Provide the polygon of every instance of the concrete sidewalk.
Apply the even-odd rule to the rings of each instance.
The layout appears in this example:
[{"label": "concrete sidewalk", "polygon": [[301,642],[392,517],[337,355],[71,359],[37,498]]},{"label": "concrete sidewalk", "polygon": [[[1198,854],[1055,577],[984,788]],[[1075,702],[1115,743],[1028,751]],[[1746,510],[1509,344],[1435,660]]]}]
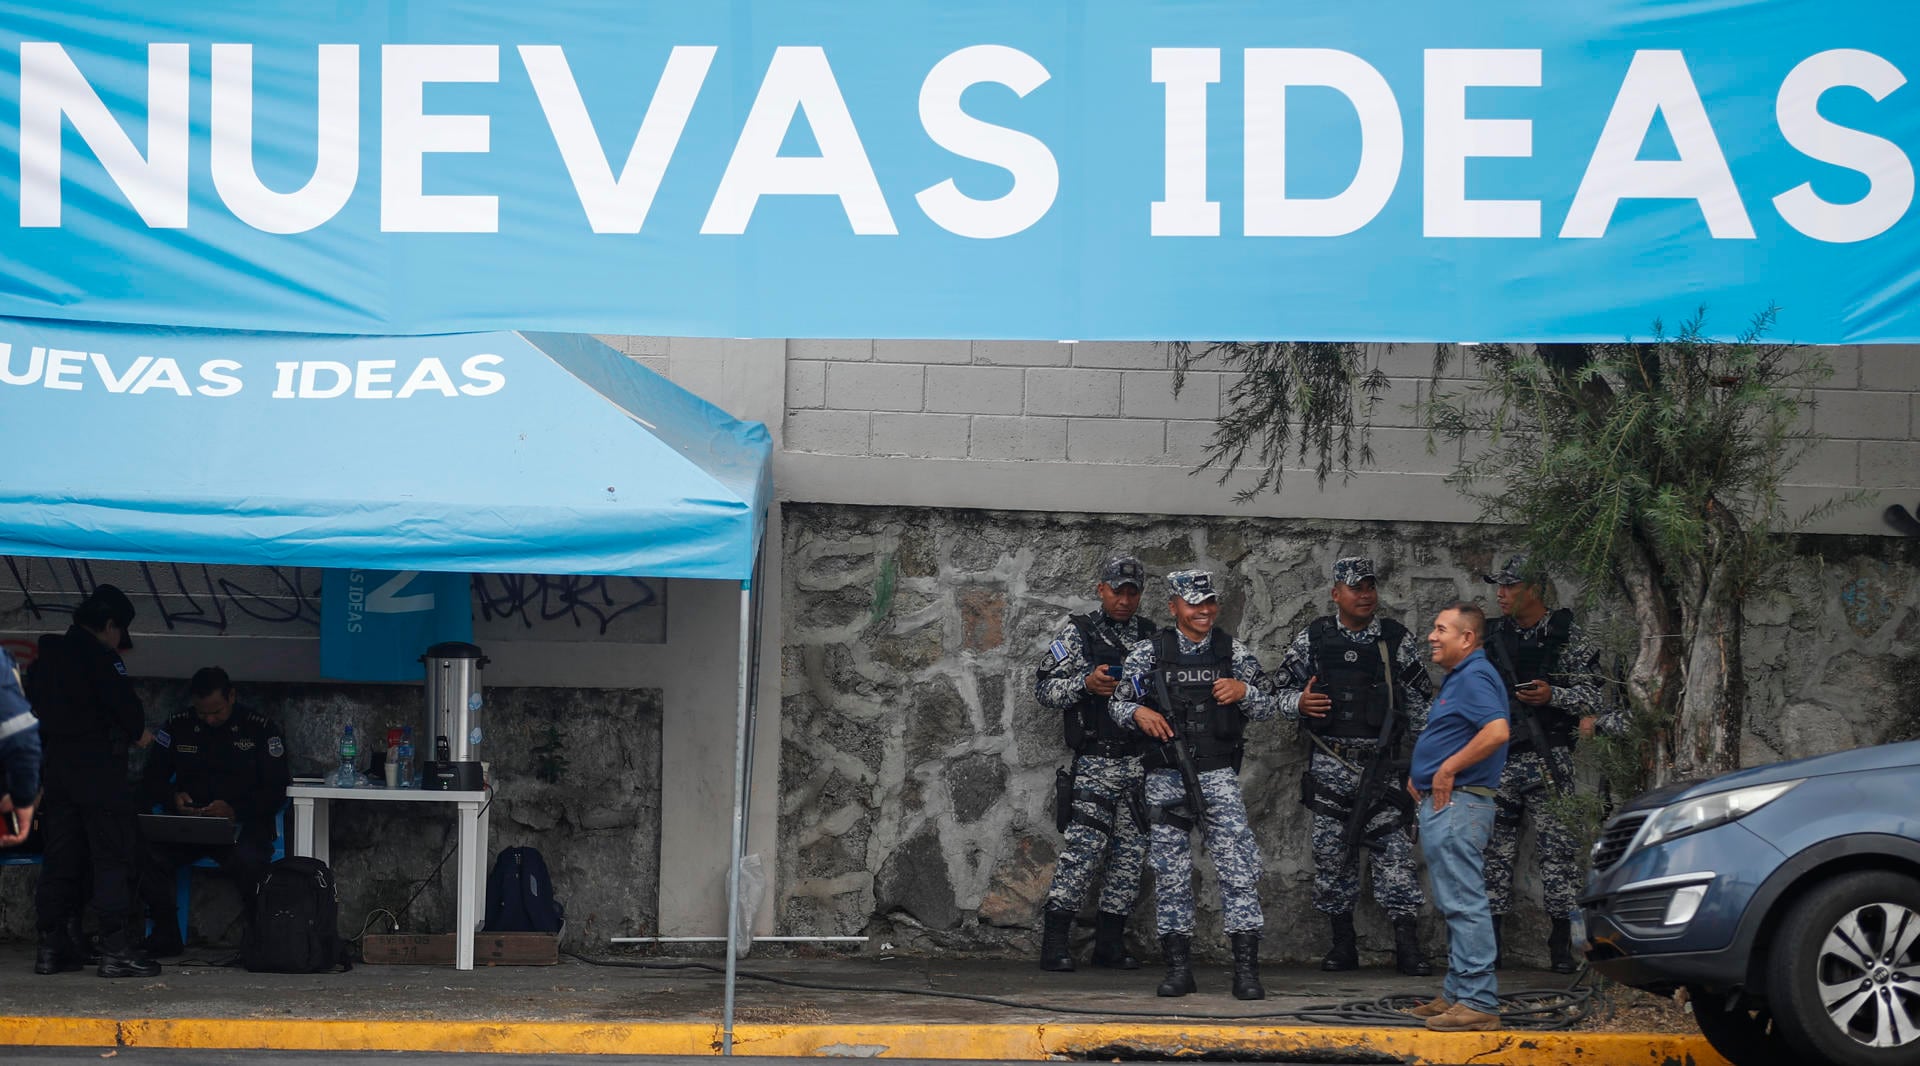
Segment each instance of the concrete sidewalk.
[{"label": "concrete sidewalk", "polygon": [[[1577,1064],[1721,1063],[1698,1034],[1511,1031],[1489,1034],[1441,1034],[1369,1023],[1325,1025],[1250,1015],[1334,1006],[1349,1001],[1431,994],[1438,982],[1375,969],[1333,976],[1306,969],[1268,968],[1268,1000],[1246,1004],[1230,998],[1225,969],[1209,966],[1200,973],[1201,993],[1177,1001],[1156,998],[1157,970],[1047,974],[1020,962],[822,957],[745,959],[742,971],[840,988],[815,990],[747,978],[739,982],[734,1043],[739,1054],[1006,1060],[1337,1057],[1340,1062]],[[721,1041],[722,977],[708,970],[615,968],[566,958],[556,967],[483,968],[468,972],[436,967],[363,966],[335,975],[270,975],[205,965],[219,953],[194,952],[153,980],[102,981],[88,971],[51,977],[31,974],[31,950],[14,944],[0,951],[0,1045],[645,1054],[713,1054]],[[1563,988],[1566,977],[1512,971],[1502,975],[1505,990]],[[722,962],[619,955],[619,961],[684,967]],[[924,995],[929,991],[982,995],[1020,1002],[1020,1007]]]}]

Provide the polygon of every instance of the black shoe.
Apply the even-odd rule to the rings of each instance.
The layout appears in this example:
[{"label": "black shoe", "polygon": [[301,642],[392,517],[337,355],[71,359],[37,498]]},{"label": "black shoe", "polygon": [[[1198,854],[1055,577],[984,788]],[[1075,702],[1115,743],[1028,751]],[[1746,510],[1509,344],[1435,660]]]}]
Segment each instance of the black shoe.
[{"label": "black shoe", "polygon": [[1160,939],[1166,962],[1166,977],[1157,989],[1157,995],[1163,997],[1177,997],[1197,992],[1197,986],[1193,975],[1191,959],[1191,939],[1189,934],[1170,933],[1162,935]]},{"label": "black shoe", "polygon": [[104,953],[95,973],[100,977],[111,978],[138,977],[142,978],[158,976],[162,971],[162,966],[136,951],[125,954]]},{"label": "black shoe", "polygon": [[1561,974],[1569,974],[1577,970],[1577,965],[1570,945],[1571,935],[1570,920],[1565,918],[1553,919],[1548,942],[1552,971]]},{"label": "black shoe", "polygon": [[1321,970],[1329,972],[1342,972],[1358,968],[1357,946],[1352,913],[1330,915],[1332,931],[1332,944],[1322,963]]},{"label": "black shoe", "polygon": [[177,921],[173,919],[155,920],[153,931],[147,937],[145,943],[145,953],[151,958],[168,958],[184,954],[184,944],[178,930]]},{"label": "black shoe", "polygon": [[1128,916],[1124,914],[1114,914],[1102,911],[1098,913],[1094,946],[1091,956],[1091,963],[1096,966],[1129,970],[1139,969],[1140,964],[1137,958],[1131,955],[1126,946],[1125,933]]},{"label": "black shoe", "polygon": [[1432,970],[1421,949],[1418,938],[1417,921],[1414,917],[1394,918],[1393,925],[1394,930],[1396,967],[1401,974],[1420,977],[1431,976]]},{"label": "black shoe", "polygon": [[1495,955],[1494,966],[1495,970],[1503,969],[1504,957],[1504,949],[1502,924],[1504,915],[1494,913],[1491,917],[1491,922],[1495,947]]},{"label": "black shoe", "polygon": [[76,916],[69,921],[67,928],[69,941],[86,966],[98,965],[101,954],[98,934],[86,934],[83,930],[80,918]]},{"label": "black shoe", "polygon": [[1042,970],[1053,972],[1073,972],[1075,968],[1070,942],[1070,938],[1074,912],[1049,906],[1044,913],[1043,939],[1040,951],[1039,965]]},{"label": "black shoe", "polygon": [[35,956],[34,973],[42,975],[48,975],[81,970],[82,966],[78,952],[64,935],[42,933]]},{"label": "black shoe", "polygon": [[1259,934],[1251,932],[1231,933],[1233,960],[1232,983],[1232,994],[1238,1000],[1259,1000],[1265,998],[1265,991],[1260,979],[1258,958]]}]

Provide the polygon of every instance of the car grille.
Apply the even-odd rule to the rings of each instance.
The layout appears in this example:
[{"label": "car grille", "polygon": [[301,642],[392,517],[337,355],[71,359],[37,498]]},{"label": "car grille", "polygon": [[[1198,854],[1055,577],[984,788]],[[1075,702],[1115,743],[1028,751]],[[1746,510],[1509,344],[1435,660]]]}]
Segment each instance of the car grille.
[{"label": "car grille", "polygon": [[1615,817],[1604,829],[1592,852],[1592,868],[1597,873],[1603,873],[1619,863],[1623,858],[1651,812],[1641,811],[1624,813]]}]

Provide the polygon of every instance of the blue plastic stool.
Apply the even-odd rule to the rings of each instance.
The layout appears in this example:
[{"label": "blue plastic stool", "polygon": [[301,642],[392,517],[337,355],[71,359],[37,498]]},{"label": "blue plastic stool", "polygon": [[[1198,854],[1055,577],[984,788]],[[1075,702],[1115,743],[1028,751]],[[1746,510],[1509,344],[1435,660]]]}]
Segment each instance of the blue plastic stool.
[{"label": "blue plastic stool", "polygon": [[[190,894],[191,872],[192,868],[218,869],[219,863],[210,857],[203,857],[180,867],[177,872],[176,903],[180,939],[183,944],[187,938],[190,909]],[[287,809],[284,805],[274,817],[277,830],[270,855],[270,861],[277,861],[285,856],[284,837],[284,817]]]}]

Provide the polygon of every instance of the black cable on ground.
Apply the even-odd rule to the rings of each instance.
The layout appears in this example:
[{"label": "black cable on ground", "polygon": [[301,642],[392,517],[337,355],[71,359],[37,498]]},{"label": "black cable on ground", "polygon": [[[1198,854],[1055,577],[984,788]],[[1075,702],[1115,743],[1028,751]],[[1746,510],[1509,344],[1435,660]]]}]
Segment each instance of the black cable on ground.
[{"label": "black cable on ground", "polygon": [[[1421,996],[1393,996],[1344,1002],[1328,1006],[1229,1015],[1105,1009],[1027,1002],[990,995],[924,988],[848,985],[800,980],[746,970],[735,970],[738,978],[815,991],[910,995],[969,1001],[1028,1011],[1112,1017],[1196,1021],[1291,1020],[1314,1024],[1377,1027],[1422,1027],[1424,1022],[1403,1012],[1423,1001]],[[1588,972],[1584,967],[1567,987],[1556,989],[1528,989],[1501,994],[1501,1019],[1508,1029],[1555,1030],[1572,1028],[1591,1015],[1593,990],[1585,984]],[[725,974],[725,967],[697,961],[657,962],[593,958],[574,952],[564,953],[586,964],[615,968],[662,970],[697,970]]]}]

